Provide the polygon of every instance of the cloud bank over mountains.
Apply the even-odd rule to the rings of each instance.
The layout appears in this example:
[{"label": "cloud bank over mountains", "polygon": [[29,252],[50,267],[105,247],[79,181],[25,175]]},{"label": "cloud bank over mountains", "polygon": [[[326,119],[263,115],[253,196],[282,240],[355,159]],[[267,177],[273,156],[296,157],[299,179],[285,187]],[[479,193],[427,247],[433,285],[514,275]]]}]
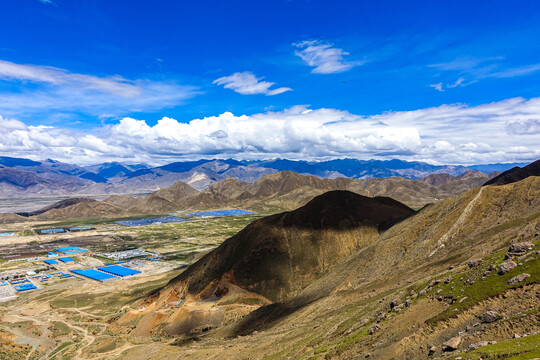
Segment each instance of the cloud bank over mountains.
[{"label": "cloud bank over mountains", "polygon": [[409,111],[391,112],[370,116],[362,116],[338,109],[310,109],[305,106],[295,106],[280,112],[269,112],[250,115],[235,115],[229,112],[184,123],[165,116],[154,125],[150,125],[144,120],[124,118],[114,125],[105,125],[86,132],[51,126],[29,126],[22,122],[0,116],[0,127],[4,132],[0,147],[0,153],[36,159],[53,158],[57,160],[85,164],[115,160],[159,164],[181,159],[216,158],[260,159],[275,157],[312,160],[342,157],[417,160],[434,163],[473,164],[500,162],[524,162],[540,158],[540,144],[537,139],[540,132],[540,98],[512,98],[507,100],[476,106],[456,104]]}]

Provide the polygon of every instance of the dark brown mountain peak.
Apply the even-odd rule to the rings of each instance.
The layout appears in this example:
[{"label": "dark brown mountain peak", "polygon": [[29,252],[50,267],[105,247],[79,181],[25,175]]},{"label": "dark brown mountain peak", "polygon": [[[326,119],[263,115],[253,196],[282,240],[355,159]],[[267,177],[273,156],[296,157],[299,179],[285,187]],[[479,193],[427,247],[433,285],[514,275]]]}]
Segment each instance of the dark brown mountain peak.
[{"label": "dark brown mountain peak", "polygon": [[486,182],[484,185],[503,185],[519,181],[524,179],[530,176],[540,176],[540,159],[526,166],[522,167],[515,167],[502,173],[501,174]]},{"label": "dark brown mountain peak", "polygon": [[366,225],[375,227],[383,231],[394,223],[403,219],[415,212],[407,206],[397,201],[387,197],[369,197],[360,195],[349,191],[341,190],[334,190],[323,194],[315,198],[302,207],[296,210],[283,215],[283,226],[304,227],[315,229],[343,229]]},{"label": "dark brown mountain peak", "polygon": [[317,197],[299,209],[270,216],[255,221],[195,263],[163,289],[164,293],[171,290],[188,293],[202,299],[219,296],[213,292],[233,284],[247,291],[261,295],[273,301],[283,301],[295,295],[312,281],[335,266],[360,248],[375,241],[379,233],[379,229],[384,228],[413,214],[413,210],[394,200],[382,197],[370,198],[347,191],[332,191]]}]

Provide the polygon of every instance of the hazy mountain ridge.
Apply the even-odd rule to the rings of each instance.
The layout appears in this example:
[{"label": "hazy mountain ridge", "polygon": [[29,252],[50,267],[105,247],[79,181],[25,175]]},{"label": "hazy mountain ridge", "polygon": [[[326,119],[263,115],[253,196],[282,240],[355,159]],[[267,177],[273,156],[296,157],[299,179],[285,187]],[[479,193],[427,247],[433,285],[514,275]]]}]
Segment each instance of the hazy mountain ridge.
[{"label": "hazy mountain ridge", "polygon": [[[470,172],[458,177],[444,176],[445,182],[440,185],[431,185],[421,180],[411,180],[397,177],[389,178],[374,178],[365,180],[349,178],[323,179],[316,176],[307,176],[288,171],[266,175],[251,183],[229,178],[212,184],[203,191],[198,191],[185,182],[177,182],[171,187],[158,190],[146,196],[113,195],[100,202],[90,202],[85,199],[80,199],[86,206],[74,206],[78,199],[69,205],[74,207],[69,211],[69,207],[61,212],[49,210],[55,207],[63,207],[67,202],[63,201],[27,215],[33,215],[32,218],[52,220],[63,214],[72,218],[99,216],[108,216],[156,214],[189,210],[204,210],[237,207],[260,212],[275,209],[294,209],[327,191],[336,190],[348,190],[364,196],[387,196],[411,206],[420,207],[428,203],[460,194],[472,188],[479,186],[496,174],[489,175],[478,172]],[[99,203],[107,205],[96,210]]]},{"label": "hazy mountain ridge", "polygon": [[[313,175],[323,178],[351,177],[365,179],[397,176],[412,179],[419,179],[434,173],[446,173],[456,176],[471,170],[468,166],[437,166],[419,162],[409,162],[398,160],[381,161],[377,160],[369,160],[341,159],[318,162],[296,161],[281,159],[258,161],[216,160],[205,160],[177,162],[157,167],[150,167],[143,164],[129,165],[115,162],[81,167],[77,165],[63,163],[49,159],[40,162],[31,160],[6,157],[0,157],[0,169],[13,169],[18,171],[16,179],[9,180],[0,179],[0,197],[26,197],[36,195],[79,195],[102,194],[128,194],[150,192],[173,185],[177,181],[186,182],[198,190],[203,190],[212,184],[230,177],[245,182],[252,182],[266,175],[282,171],[291,171],[305,175]],[[493,165],[494,166],[510,168],[515,164]]]}]

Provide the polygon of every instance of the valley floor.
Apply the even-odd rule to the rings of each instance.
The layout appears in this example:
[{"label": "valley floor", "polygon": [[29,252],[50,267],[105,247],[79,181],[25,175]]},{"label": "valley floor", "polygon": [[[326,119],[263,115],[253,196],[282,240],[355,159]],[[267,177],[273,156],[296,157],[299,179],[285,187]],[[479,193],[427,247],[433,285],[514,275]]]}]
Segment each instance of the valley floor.
[{"label": "valley floor", "polygon": [[[158,336],[150,337],[129,335],[136,324],[125,323],[120,326],[113,321],[128,310],[132,301],[163,284],[183,270],[105,284],[101,284],[73,279],[3,304],[0,331],[2,346],[0,358],[5,359],[174,359],[353,359],[357,358],[394,359],[444,358],[483,359],[496,358],[529,359],[540,356],[540,302],[540,255],[531,250],[518,266],[507,274],[486,273],[490,267],[504,261],[505,251],[485,258],[482,265],[472,268],[465,264],[454,264],[453,268],[439,274],[411,282],[406,280],[408,274],[390,279],[385,283],[370,284],[357,289],[353,287],[343,289],[291,312],[277,321],[262,326],[259,330],[243,336],[227,337],[228,327],[222,328],[221,332],[182,337]],[[461,339],[456,351],[443,351],[445,341],[457,337]],[[532,275],[518,284],[508,285],[509,280],[522,273]],[[485,322],[484,315],[488,310],[498,314],[494,322]],[[206,310],[222,306],[216,302],[205,302]],[[477,350],[466,352],[472,344],[482,344]],[[391,309],[390,303],[396,299],[402,304]]]}]

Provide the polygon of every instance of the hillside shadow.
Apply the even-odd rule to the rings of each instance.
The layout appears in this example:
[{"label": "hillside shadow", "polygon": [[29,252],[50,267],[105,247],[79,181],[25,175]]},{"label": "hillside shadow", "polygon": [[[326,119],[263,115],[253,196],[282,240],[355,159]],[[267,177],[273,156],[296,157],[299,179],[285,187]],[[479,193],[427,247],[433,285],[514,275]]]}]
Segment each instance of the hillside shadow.
[{"label": "hillside shadow", "polygon": [[249,314],[236,323],[232,329],[232,333],[228,334],[227,338],[233,338],[240,335],[241,336],[249,335],[256,331],[263,331],[268,329],[279,323],[284,318],[291,315],[325,296],[321,295],[315,298],[308,297],[302,298],[297,298],[291,301],[279,303],[275,303],[263,306]]},{"label": "hillside shadow", "polygon": [[388,229],[397,223],[416,213],[413,209],[389,197],[368,197],[344,190],[336,190],[327,192],[313,199],[303,206],[295,210],[270,216],[261,220],[273,225],[285,228],[296,228],[302,230],[344,230],[367,226],[375,227],[381,232]]}]

